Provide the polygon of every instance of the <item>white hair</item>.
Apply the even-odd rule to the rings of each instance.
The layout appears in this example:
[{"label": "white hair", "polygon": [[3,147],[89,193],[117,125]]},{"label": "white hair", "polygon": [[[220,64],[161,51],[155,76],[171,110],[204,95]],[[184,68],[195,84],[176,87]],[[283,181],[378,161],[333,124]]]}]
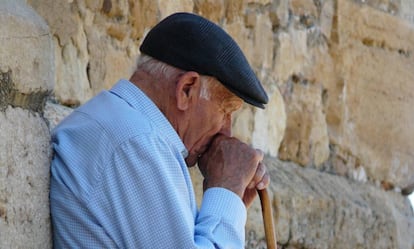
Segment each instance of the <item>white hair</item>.
[{"label": "white hair", "polygon": [[137,69],[140,69],[157,78],[162,77],[166,79],[168,79],[177,75],[178,74],[183,72],[183,71],[179,69],[162,62],[154,58],[147,55],[141,55],[138,60],[137,65]]},{"label": "white hair", "polygon": [[[152,57],[144,54],[142,54],[138,59],[137,65],[137,69],[143,70],[155,78],[170,79],[175,77],[179,74],[183,73],[184,71],[175,67],[171,66]],[[212,96],[212,86],[214,86],[216,80],[214,77],[203,75],[202,74],[200,78],[201,84],[200,97],[209,100]]]}]

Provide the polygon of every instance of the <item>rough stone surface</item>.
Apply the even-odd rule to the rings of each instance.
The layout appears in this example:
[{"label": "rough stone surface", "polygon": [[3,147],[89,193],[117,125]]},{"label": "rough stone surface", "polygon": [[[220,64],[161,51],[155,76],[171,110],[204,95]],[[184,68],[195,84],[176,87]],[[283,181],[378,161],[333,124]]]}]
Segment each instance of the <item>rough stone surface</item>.
[{"label": "rough stone surface", "polygon": [[[252,135],[252,145],[257,148],[261,149],[267,154],[275,157],[278,155],[279,147],[285,133],[286,125],[286,114],[284,102],[280,92],[275,90],[270,97],[269,106],[264,110],[255,110],[256,112],[254,118],[254,127]],[[246,134],[251,134],[249,133],[243,133]]]},{"label": "rough stone surface", "polygon": [[13,76],[14,87],[21,93],[26,94],[37,92],[43,92],[52,90],[54,85],[54,71],[53,54],[49,52],[52,50],[52,45],[48,27],[44,20],[31,8],[25,4],[23,0],[2,0],[0,4],[0,73],[5,73],[10,72]]},{"label": "rough stone surface", "polygon": [[0,5],[0,142],[0,248],[52,248],[51,229],[49,214],[49,166],[51,153],[49,131],[41,113],[44,107],[45,101],[54,86],[55,67],[54,67],[52,42],[48,27],[44,20],[30,7],[22,0],[2,0]]},{"label": "rough stone surface", "polygon": [[49,187],[49,164],[51,152],[49,142],[49,131],[47,126],[43,119],[39,114],[19,108],[8,107],[4,112],[0,112],[0,225],[0,248],[51,248],[49,209],[48,191]]},{"label": "rough stone surface", "polygon": [[[413,120],[412,107],[413,103],[414,57],[414,6],[411,0],[181,0],[77,0],[0,0],[0,6],[0,186],[0,248],[50,248],[50,239],[45,235],[50,229],[48,219],[46,166],[50,156],[50,149],[45,145],[49,135],[42,114],[51,129],[72,110],[59,104],[73,107],[83,103],[103,89],[108,89],[120,78],[128,78],[134,68],[139,46],[147,31],[162,18],[176,11],[195,12],[213,20],[229,32],[240,45],[269,94],[270,102],[265,110],[256,110],[246,104],[233,118],[233,135],[271,155],[293,163],[285,164],[273,159],[266,160],[272,175],[272,193],[281,248],[413,248],[413,215],[403,195],[409,195],[414,189]],[[250,208],[246,236],[248,248],[264,248],[263,233],[259,201]],[[199,199],[202,181],[195,168],[192,172]],[[54,101],[45,102],[52,90]],[[48,25],[38,16],[36,12],[45,19]],[[26,2],[36,10],[29,8]]]},{"label": "rough stone surface", "polygon": [[322,97],[323,91],[321,85],[312,83],[298,77],[294,76],[285,86],[283,93],[286,104],[287,119],[286,130],[279,152],[279,157],[284,160],[294,159],[302,165],[307,165],[314,164],[318,167],[329,158],[329,138],[327,132],[326,119],[323,110],[323,104]]},{"label": "rough stone surface", "polygon": [[[386,249],[391,248],[410,249],[414,247],[414,221],[413,210],[407,198],[393,191],[385,191],[369,184],[364,184],[333,175],[316,171],[312,169],[299,167],[291,163],[284,163],[274,158],[266,158],[265,162],[270,169],[272,181],[271,189],[274,193],[272,198],[275,212],[274,216],[276,225],[278,243],[281,248],[334,248],[338,249],[359,248],[381,248]],[[260,212],[258,207],[249,211],[249,218],[258,217],[254,212]],[[257,232],[255,237],[258,241],[264,235]],[[260,223],[260,219],[251,223]]]},{"label": "rough stone surface", "polygon": [[47,122],[50,131],[51,131],[67,116],[73,111],[73,109],[59,104],[54,103],[50,101],[47,101],[45,107],[43,114],[43,116]]},{"label": "rough stone surface", "polygon": [[412,152],[414,148],[413,127],[414,116],[411,109],[414,103],[412,94],[414,87],[411,83],[414,78],[414,57],[412,53],[414,49],[414,26],[402,21],[394,16],[381,14],[381,12],[365,6],[362,7],[344,0],[339,0],[338,5],[338,18],[336,32],[338,42],[334,47],[338,78],[334,84],[327,84],[328,103],[327,116],[331,143],[345,151],[355,159],[348,170],[352,170],[361,166],[365,168],[369,179],[386,184],[390,188],[397,187],[404,190],[414,182],[414,158]]},{"label": "rough stone surface", "polygon": [[[279,248],[322,248],[346,249],[351,248],[369,249],[373,248],[384,249],[394,248],[405,249],[412,249],[414,245],[414,214],[408,199],[395,192],[382,190],[373,185],[358,182],[309,168],[300,167],[292,163],[284,162],[272,157],[266,157],[265,162],[269,169],[272,180],[270,189],[273,194],[271,198],[273,206],[274,220]],[[248,211],[248,218],[246,228],[246,248],[265,248],[264,231],[260,203],[257,199]],[[195,189],[199,197],[199,203],[202,195],[202,178],[197,169],[190,169]]]}]

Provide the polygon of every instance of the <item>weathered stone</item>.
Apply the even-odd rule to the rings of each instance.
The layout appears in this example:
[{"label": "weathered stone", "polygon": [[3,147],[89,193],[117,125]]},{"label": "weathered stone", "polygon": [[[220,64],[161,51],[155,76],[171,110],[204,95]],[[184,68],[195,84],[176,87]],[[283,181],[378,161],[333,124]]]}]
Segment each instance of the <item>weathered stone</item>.
[{"label": "weathered stone", "polygon": [[128,5],[128,1],[124,0],[104,0],[103,2],[102,11],[110,18],[116,18],[118,19],[123,18],[127,16],[129,6]]},{"label": "weathered stone", "polygon": [[336,29],[338,40],[334,59],[337,66],[338,81],[332,85],[327,85],[329,98],[328,103],[336,108],[328,107],[328,121],[331,143],[340,147],[354,156],[359,165],[349,165],[349,170],[353,170],[360,166],[365,168],[369,180],[391,182],[393,186],[404,189],[414,182],[414,158],[411,152],[414,148],[412,126],[414,119],[412,112],[413,98],[412,93],[414,89],[411,83],[414,78],[414,57],[410,51],[414,51],[414,27],[409,25],[397,18],[367,7],[361,7],[348,1],[339,0],[338,5],[338,20]]},{"label": "weathered stone", "polygon": [[136,40],[142,38],[142,37],[146,28],[154,26],[157,23],[158,9],[157,1],[141,1],[129,0],[130,9],[128,18],[132,29],[131,34],[131,39]]},{"label": "weathered stone", "polygon": [[85,0],[85,5],[86,3],[87,8],[91,9],[93,11],[98,11],[102,9],[103,7],[104,0]]},{"label": "weathered stone", "polygon": [[248,134],[252,134],[251,142],[254,147],[262,149],[267,154],[275,157],[277,156],[280,145],[285,133],[286,123],[286,112],[284,103],[283,98],[277,89],[271,94],[269,104],[265,110],[256,110],[253,123],[254,125],[253,133],[246,133]]},{"label": "weathered stone", "polygon": [[125,49],[128,51],[119,50],[109,46],[105,52],[105,66],[104,70],[105,74],[104,75],[105,77],[103,83],[99,86],[102,88],[108,89],[120,79],[123,78],[129,79],[133,72],[135,68],[136,62],[136,57],[137,59],[139,49],[135,44],[129,48]]},{"label": "weathered stone", "polygon": [[334,21],[334,0],[326,0],[328,1],[323,1],[322,5],[319,7],[321,8],[320,15],[320,27],[321,31],[329,41],[331,37],[332,25]]},{"label": "weathered stone", "polygon": [[[283,162],[271,157],[266,157],[265,163],[268,167],[272,181],[269,189],[272,203],[277,239],[279,247],[295,249],[304,248],[331,248],[342,249],[355,248],[368,249],[373,248],[386,249],[390,248],[411,249],[414,245],[414,215],[408,199],[395,192],[386,192],[368,184],[359,183],[337,176],[317,171],[313,169],[299,167],[292,163]],[[265,245],[263,221],[261,211],[260,202],[257,198],[249,209],[246,227],[246,248],[261,248]],[[197,168],[191,168],[190,172],[199,205],[202,198],[202,177]]]},{"label": "weathered stone", "polygon": [[271,3],[271,0],[247,0],[247,3],[257,3],[263,5],[265,5]]},{"label": "weathered stone", "polygon": [[223,7],[225,5],[224,4],[223,0],[195,0],[194,3],[194,8],[195,12],[204,17],[205,17],[214,22],[219,23],[220,21],[224,16],[225,11]]},{"label": "weathered stone", "polygon": [[272,1],[272,3],[270,7],[270,11],[269,15],[272,22],[272,26],[275,28],[284,28],[288,26],[289,24],[289,0],[281,0],[279,1]]},{"label": "weathered stone", "polygon": [[229,23],[233,22],[238,19],[239,19],[242,14],[242,12],[244,9],[246,0],[226,0],[225,2],[225,6],[224,6],[226,10],[225,13],[226,18]]},{"label": "weathered stone", "polygon": [[54,90],[54,94],[63,104],[75,106],[84,102],[93,95],[90,86],[89,71],[92,70],[92,66],[89,60],[90,56],[87,49],[87,42],[85,34],[81,26],[78,26],[79,29],[76,36],[72,40],[62,47],[58,46],[58,39],[54,38],[55,45],[56,79],[56,85]]},{"label": "weathered stone", "polygon": [[307,16],[311,16],[316,17],[317,15],[317,9],[313,0],[290,0],[289,3],[289,7],[293,15],[306,17]]},{"label": "weathered stone", "polygon": [[194,7],[194,5],[193,0],[178,0],[174,1],[164,0],[159,0],[159,6],[160,18],[164,18],[176,12],[192,12]]},{"label": "weathered stone", "polygon": [[9,105],[16,107],[19,107],[37,112],[43,110],[44,105],[46,98],[49,94],[49,92],[44,90],[38,90],[33,92],[27,93],[23,93],[19,91],[13,81],[13,73],[10,69],[8,72],[0,72],[0,111],[4,111]]},{"label": "weathered stone", "polygon": [[244,142],[250,144],[252,143],[252,136],[254,129],[254,111],[252,107],[245,105],[241,108],[241,109],[237,111],[233,117],[232,124],[232,135]]},{"label": "weathered stone", "polygon": [[43,116],[47,122],[48,128],[49,126],[49,131],[51,131],[67,116],[73,111],[73,109],[68,107],[57,104],[47,100],[43,114]]},{"label": "weathered stone", "polygon": [[412,1],[396,0],[359,0],[356,2],[360,1],[365,4],[369,5],[369,6],[382,11],[393,15],[398,13],[401,7],[401,2],[410,2]]},{"label": "weathered stone", "polygon": [[[395,192],[386,192],[368,184],[362,184],[340,177],[297,166],[291,163],[283,163],[273,158],[266,158],[265,162],[269,169],[272,180],[270,188],[273,192],[272,196],[274,215],[279,246],[284,246],[288,248],[334,248],[338,249],[359,248],[392,248],[411,249],[414,245],[414,220],[413,211],[409,203],[408,199]],[[261,216],[253,213],[261,211],[254,207],[248,211],[248,223],[261,224]],[[260,240],[264,237],[262,232],[256,232],[256,239]],[[258,217],[257,221],[252,221],[252,217]],[[250,230],[249,224],[246,231]]]},{"label": "weathered stone", "polygon": [[34,92],[43,92],[52,90],[54,83],[54,74],[53,53],[49,53],[53,48],[47,24],[44,21],[34,10],[26,5],[23,1],[3,0],[0,5],[0,43],[0,73],[12,72],[13,78],[14,89],[20,93],[25,94],[30,94]]},{"label": "weathered stone", "polygon": [[337,0],[337,33],[340,45],[345,45],[350,43],[361,42],[368,45],[403,53],[405,52],[414,50],[414,38],[413,25],[398,18],[391,15],[388,15],[366,6],[361,6],[350,1],[346,0]]},{"label": "weathered stone", "polygon": [[[128,78],[134,67],[139,45],[145,33],[162,18],[176,11],[193,11],[210,19],[222,26],[239,44],[269,94],[270,101],[265,110],[257,110],[246,104],[233,118],[233,132],[235,136],[271,155],[340,175],[342,178],[319,173],[309,169],[269,162],[268,167],[271,171],[279,239],[285,248],[412,248],[412,213],[406,213],[403,196],[411,193],[414,187],[411,133],[413,118],[411,114],[412,96],[414,36],[413,31],[413,8],[411,1],[403,0],[195,0],[168,1],[164,0],[81,0],[75,1],[27,0],[47,20],[53,35],[55,60],[40,56],[41,51],[54,51],[43,42],[49,32],[46,25],[37,19],[27,24],[34,12],[21,7],[24,1],[3,0],[0,4],[0,21],[7,24],[0,27],[0,110],[7,113],[21,109],[9,106],[20,106],[35,112],[43,109],[44,98],[52,89],[58,102],[75,106],[84,102],[103,89],[109,88],[120,78]],[[264,244],[259,201],[249,209],[247,248],[263,248]],[[43,113],[51,128],[71,110],[48,102]],[[0,220],[10,212],[0,200]],[[202,181],[199,175],[194,182],[201,191]],[[39,99],[43,102],[39,105],[31,105]],[[380,187],[394,192],[382,192]],[[285,105],[277,89],[281,90]],[[4,240],[1,228],[0,241]],[[53,77],[57,83],[53,89]],[[53,65],[58,69],[55,76]],[[13,247],[6,243],[5,248]]]},{"label": "weathered stone", "polygon": [[266,14],[263,15],[259,13],[256,17],[256,24],[254,30],[254,34],[253,43],[249,50],[251,54],[250,62],[254,68],[262,69],[271,70],[273,65],[274,51],[274,45],[272,29],[272,25],[269,16]]},{"label": "weathered stone", "polygon": [[329,138],[327,132],[326,118],[323,112],[322,94],[323,92],[321,86],[300,78],[297,76],[293,76],[291,81],[287,83],[282,91],[286,105],[287,121],[285,133],[279,152],[279,157],[284,160],[291,160],[303,165],[314,165],[319,166],[329,158]]},{"label": "weathered stone", "polygon": [[289,28],[288,32],[280,32],[278,35],[278,41],[279,45],[276,52],[277,56],[275,59],[275,65],[274,69],[272,73],[277,80],[283,82],[287,82],[292,75],[297,74],[303,71],[304,67],[309,64],[308,62],[310,57],[309,52],[307,46],[307,32],[301,30],[297,31]]},{"label": "weathered stone", "polygon": [[107,34],[116,39],[120,41],[123,41],[128,34],[128,27],[125,25],[110,25],[107,29]]},{"label": "weathered stone", "polygon": [[55,35],[59,38],[59,45],[63,46],[69,42],[72,37],[76,34],[77,30],[78,23],[75,16],[71,15],[72,11],[76,4],[75,2],[71,1],[40,0],[28,0],[27,2],[44,18],[49,25],[51,33]]},{"label": "weathered stone", "polygon": [[401,1],[399,10],[398,15],[399,16],[404,19],[413,24],[414,24],[414,2],[412,1]]},{"label": "weathered stone", "polygon": [[49,144],[49,131],[43,119],[37,114],[27,110],[9,107],[4,112],[0,112],[0,225],[0,248],[51,248],[51,241],[48,197],[49,177],[49,164],[51,152]]}]

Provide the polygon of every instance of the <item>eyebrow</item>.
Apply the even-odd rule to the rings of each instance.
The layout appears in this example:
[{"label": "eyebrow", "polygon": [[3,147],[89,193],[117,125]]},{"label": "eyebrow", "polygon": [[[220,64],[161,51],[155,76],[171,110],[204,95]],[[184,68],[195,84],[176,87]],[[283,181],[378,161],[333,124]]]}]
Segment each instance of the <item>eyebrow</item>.
[{"label": "eyebrow", "polygon": [[232,97],[225,99],[222,103],[222,108],[227,112],[233,112],[237,110],[242,106],[243,102],[239,97]]}]

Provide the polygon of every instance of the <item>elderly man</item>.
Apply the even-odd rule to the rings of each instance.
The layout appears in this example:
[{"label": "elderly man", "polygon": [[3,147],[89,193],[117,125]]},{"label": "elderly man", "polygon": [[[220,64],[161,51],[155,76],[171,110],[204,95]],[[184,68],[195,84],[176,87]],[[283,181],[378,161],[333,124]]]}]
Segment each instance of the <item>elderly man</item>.
[{"label": "elderly man", "polygon": [[[269,183],[269,177],[262,162],[263,153],[231,137],[231,114],[242,106],[243,100],[262,109],[269,99],[236,43],[220,27],[201,17],[190,13],[177,13],[168,17],[155,26],[145,38],[140,48],[142,55],[130,80],[120,80],[111,90],[102,92],[69,115],[54,131],[52,137],[54,155],[51,167],[51,191],[50,196],[54,243],[56,248],[243,248],[246,210],[256,196],[256,190],[265,188]],[[198,211],[188,168],[197,163],[204,177],[204,194],[201,206]]]}]

